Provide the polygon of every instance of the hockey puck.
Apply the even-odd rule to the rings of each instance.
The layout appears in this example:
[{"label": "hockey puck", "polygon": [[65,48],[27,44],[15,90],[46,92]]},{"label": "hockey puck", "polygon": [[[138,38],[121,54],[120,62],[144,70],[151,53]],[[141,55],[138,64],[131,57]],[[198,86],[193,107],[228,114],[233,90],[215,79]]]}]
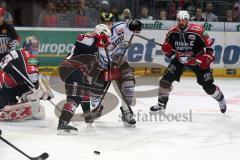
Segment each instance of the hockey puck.
[{"label": "hockey puck", "polygon": [[94,151],[95,154],[100,155],[100,152],[98,151]]},{"label": "hockey puck", "polygon": [[0,137],[2,134],[2,130],[0,128]]}]

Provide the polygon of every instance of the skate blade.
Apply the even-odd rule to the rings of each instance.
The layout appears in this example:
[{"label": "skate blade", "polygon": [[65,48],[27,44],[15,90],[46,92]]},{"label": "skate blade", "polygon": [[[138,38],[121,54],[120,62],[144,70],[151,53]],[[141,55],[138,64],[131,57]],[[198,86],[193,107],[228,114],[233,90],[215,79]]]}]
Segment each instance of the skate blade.
[{"label": "skate blade", "polygon": [[57,130],[57,135],[69,135],[67,136],[77,135],[78,133],[78,131],[74,130],[70,130],[61,129]]},{"label": "skate blade", "polygon": [[223,108],[219,110],[221,111],[221,113],[225,114],[225,113],[227,109],[228,108]]},{"label": "skate blade", "polygon": [[87,128],[92,128],[92,126],[93,128],[92,123],[86,123]]},{"label": "skate blade", "polygon": [[165,114],[165,110],[159,110],[157,111],[149,111],[149,114],[155,115],[158,114]]},{"label": "skate blade", "polygon": [[123,126],[126,128],[136,128],[136,124],[129,124],[125,122],[123,122]]}]

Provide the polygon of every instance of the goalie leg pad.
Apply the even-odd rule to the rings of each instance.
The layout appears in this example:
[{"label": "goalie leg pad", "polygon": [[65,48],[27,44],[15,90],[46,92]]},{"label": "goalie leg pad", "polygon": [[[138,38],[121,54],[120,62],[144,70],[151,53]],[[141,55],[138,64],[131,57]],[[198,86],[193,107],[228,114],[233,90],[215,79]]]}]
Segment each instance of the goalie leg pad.
[{"label": "goalie leg pad", "polygon": [[3,121],[15,121],[19,120],[36,119],[41,119],[45,118],[45,114],[43,106],[36,101],[37,102],[29,103],[30,102],[15,104],[17,105],[9,105],[5,107],[0,116],[0,120]]}]

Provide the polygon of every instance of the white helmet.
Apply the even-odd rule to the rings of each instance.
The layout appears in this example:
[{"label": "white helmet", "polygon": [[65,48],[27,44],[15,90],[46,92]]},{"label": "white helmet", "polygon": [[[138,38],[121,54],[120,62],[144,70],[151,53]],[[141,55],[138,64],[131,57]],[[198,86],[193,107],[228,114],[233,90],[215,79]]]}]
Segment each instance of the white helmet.
[{"label": "white helmet", "polygon": [[183,11],[179,11],[177,15],[177,18],[178,20],[185,19],[189,21],[190,17],[189,13],[187,12],[189,11],[187,11],[181,10]]},{"label": "white helmet", "polygon": [[96,34],[100,34],[98,35],[103,34],[104,34],[108,36],[109,38],[111,36],[111,32],[107,25],[103,24],[99,24],[95,27],[94,32]]}]

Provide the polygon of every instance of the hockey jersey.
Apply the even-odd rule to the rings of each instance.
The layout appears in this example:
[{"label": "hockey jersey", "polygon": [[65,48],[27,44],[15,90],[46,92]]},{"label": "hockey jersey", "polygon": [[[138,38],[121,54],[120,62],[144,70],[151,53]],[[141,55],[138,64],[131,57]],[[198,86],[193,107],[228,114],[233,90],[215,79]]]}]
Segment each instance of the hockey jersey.
[{"label": "hockey jersey", "polygon": [[188,56],[195,57],[196,55],[205,53],[204,47],[205,48],[211,48],[212,42],[212,40],[208,35],[205,30],[203,26],[196,24],[189,24],[189,26],[184,30],[180,30],[177,26],[171,29],[167,34],[165,41],[169,43],[170,43],[174,50],[175,50],[182,53],[187,53],[190,54],[185,56]]},{"label": "hockey jersey", "polygon": [[[111,29],[112,34],[110,40],[110,44],[107,49],[111,59],[110,60],[114,62],[123,61],[127,59],[127,58],[125,55],[125,53],[128,48],[130,44],[131,38],[133,34],[133,32],[128,29],[127,23],[123,22],[118,22],[114,23],[112,28]],[[101,65],[103,68],[107,68],[107,57],[104,55],[100,55],[100,59]]]},{"label": "hockey jersey", "polygon": [[67,56],[62,64],[61,63],[60,70],[60,76],[63,81],[76,69],[78,69],[82,70],[85,74],[90,74],[94,68],[94,66],[98,60],[99,54],[107,56],[106,55],[106,50],[102,47],[98,47],[99,40],[99,36],[93,33],[88,33],[90,34],[82,34],[78,35],[77,39],[74,46],[71,51]]}]

